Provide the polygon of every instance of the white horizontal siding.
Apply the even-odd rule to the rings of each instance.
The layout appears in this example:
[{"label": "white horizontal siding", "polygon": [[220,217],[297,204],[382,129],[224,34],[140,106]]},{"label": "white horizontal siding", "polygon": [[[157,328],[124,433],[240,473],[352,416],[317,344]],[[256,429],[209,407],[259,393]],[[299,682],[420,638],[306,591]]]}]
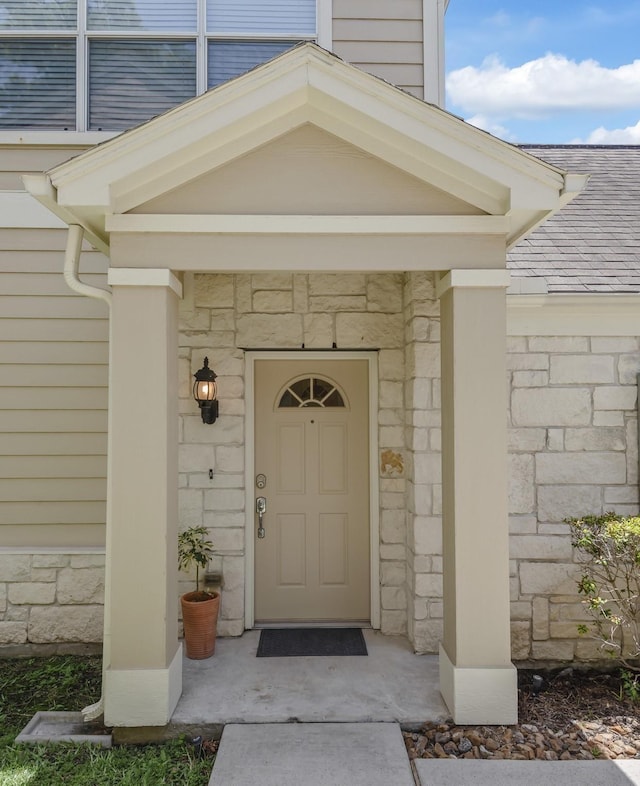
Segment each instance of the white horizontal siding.
[{"label": "white horizontal siding", "polygon": [[88,298],[79,296],[67,297],[35,296],[30,297],[18,296],[6,296],[0,295],[0,313],[5,318],[49,318],[53,319],[72,318],[85,318],[90,319],[95,316],[95,304]]},{"label": "white horizontal siding", "polygon": [[[104,303],[74,294],[64,282],[62,272],[66,230],[9,227],[0,229],[0,545],[40,546],[101,541],[105,519],[108,352],[108,312]],[[11,149],[0,148],[0,184],[19,179],[20,173],[44,170],[80,151],[68,149]],[[80,260],[81,278],[88,283],[105,286],[107,259],[88,248]]]},{"label": "white horizontal siding", "polygon": [[93,341],[71,341],[45,344],[38,341],[22,341],[20,342],[0,342],[0,364],[5,363],[25,364],[88,363],[106,364],[108,360],[108,343]]},{"label": "white horizontal siding", "polygon": [[333,0],[333,48],[336,54],[347,61],[420,97],[424,96],[424,69],[422,0],[395,0],[391,2],[380,0]]},{"label": "white horizontal siding", "polygon": [[82,456],[88,456],[95,457],[102,461],[106,455],[107,443],[107,435],[103,433],[66,433],[64,440],[60,439],[58,434],[54,433],[4,433],[0,442],[0,455],[10,457],[14,460],[23,455],[30,458],[41,456],[47,458],[69,455],[73,457]]},{"label": "white horizontal siding", "polygon": [[[38,500],[40,501],[0,502],[0,515],[2,519],[2,525],[10,528],[14,525],[33,525],[36,521],[40,525],[63,525],[66,529],[70,525],[104,524],[105,518],[105,503],[101,501],[72,501]],[[25,526],[22,542],[24,546],[37,546],[42,544],[33,542],[30,534],[31,526]],[[18,545],[14,542],[5,544],[4,539],[2,545]],[[45,528],[44,533],[47,540],[52,541],[48,536]],[[37,532],[43,532],[42,528],[38,527]],[[51,542],[47,545],[57,545]]]},{"label": "white horizontal siding", "polygon": [[106,432],[107,424],[107,410],[66,410],[52,411],[44,408],[39,410],[0,410],[0,439],[3,433],[56,433],[62,440],[67,432]]},{"label": "white horizontal siding", "polygon": [[22,178],[23,174],[39,173],[48,170],[56,165],[66,161],[82,152],[86,148],[77,146],[54,147],[17,145],[0,145],[0,190],[19,190],[23,189]]}]

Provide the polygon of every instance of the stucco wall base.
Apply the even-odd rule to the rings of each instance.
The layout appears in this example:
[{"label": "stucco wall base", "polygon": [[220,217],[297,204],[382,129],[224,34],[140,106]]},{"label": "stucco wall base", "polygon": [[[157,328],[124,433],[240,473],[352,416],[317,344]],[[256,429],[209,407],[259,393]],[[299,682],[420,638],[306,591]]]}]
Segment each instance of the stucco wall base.
[{"label": "stucco wall base", "polygon": [[110,727],[164,726],[169,722],[182,692],[182,644],[180,643],[172,662],[167,669],[106,670],[104,695],[105,705],[105,724]]},{"label": "stucco wall base", "polygon": [[440,692],[456,724],[476,724],[509,725],[517,723],[517,669],[511,664],[505,667],[483,667],[464,668],[454,666],[443,647],[440,645],[439,660]]}]

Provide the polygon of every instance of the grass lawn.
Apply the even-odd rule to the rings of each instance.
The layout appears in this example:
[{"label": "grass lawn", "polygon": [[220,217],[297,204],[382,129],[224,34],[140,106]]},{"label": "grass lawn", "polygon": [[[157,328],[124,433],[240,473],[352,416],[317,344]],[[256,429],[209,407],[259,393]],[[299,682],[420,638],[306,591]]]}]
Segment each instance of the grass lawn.
[{"label": "grass lawn", "polygon": [[153,746],[121,747],[105,750],[96,746],[61,743],[56,744],[14,745],[14,739],[37,710],[79,710],[95,701],[100,694],[101,662],[99,657],[56,656],[49,658],[12,659],[0,660],[0,786],[207,786],[214,759],[196,760],[191,745],[178,741]]}]

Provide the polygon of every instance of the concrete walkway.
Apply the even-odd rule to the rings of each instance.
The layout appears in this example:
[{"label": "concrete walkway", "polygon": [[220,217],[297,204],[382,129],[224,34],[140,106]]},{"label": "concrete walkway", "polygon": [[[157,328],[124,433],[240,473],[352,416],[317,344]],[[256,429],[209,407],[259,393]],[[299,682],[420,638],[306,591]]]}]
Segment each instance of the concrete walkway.
[{"label": "concrete walkway", "polygon": [[540,786],[546,783],[555,786],[640,786],[640,760],[594,761],[536,761],[442,760],[416,760],[416,765],[420,786]]},{"label": "concrete walkway", "polygon": [[559,786],[640,786],[640,760],[606,761],[560,761],[416,760],[412,772],[399,725],[391,723],[291,724],[233,724],[225,727],[209,786],[539,786],[547,782]]},{"label": "concrete walkway", "polygon": [[399,725],[386,723],[374,724],[324,724],[288,724],[230,725],[225,727],[209,786],[415,786]]},{"label": "concrete walkway", "polygon": [[205,661],[184,660],[183,693],[171,721],[179,727],[221,724],[225,727],[209,786],[538,786],[547,782],[557,786],[640,786],[640,760],[582,762],[439,760],[409,762],[399,724],[419,726],[426,720],[446,719],[449,715],[439,693],[437,657],[414,655],[405,638],[387,637],[369,629],[364,631],[369,657],[255,658],[260,631],[253,630],[236,639],[218,639],[215,656]]}]

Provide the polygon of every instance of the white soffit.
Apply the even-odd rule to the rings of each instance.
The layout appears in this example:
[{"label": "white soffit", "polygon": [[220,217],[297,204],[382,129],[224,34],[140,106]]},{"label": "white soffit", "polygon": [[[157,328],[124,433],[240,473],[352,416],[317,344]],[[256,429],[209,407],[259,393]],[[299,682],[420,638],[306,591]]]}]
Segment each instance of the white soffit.
[{"label": "white soffit", "polygon": [[510,216],[509,243],[542,216],[557,210],[566,199],[567,187],[563,172],[510,145],[350,65],[309,42],[162,115],[56,167],[48,173],[57,205],[91,225],[93,232],[108,243],[108,234],[103,228],[104,213],[122,213],[186,183],[306,123],[312,123],[400,169],[490,214]]}]

